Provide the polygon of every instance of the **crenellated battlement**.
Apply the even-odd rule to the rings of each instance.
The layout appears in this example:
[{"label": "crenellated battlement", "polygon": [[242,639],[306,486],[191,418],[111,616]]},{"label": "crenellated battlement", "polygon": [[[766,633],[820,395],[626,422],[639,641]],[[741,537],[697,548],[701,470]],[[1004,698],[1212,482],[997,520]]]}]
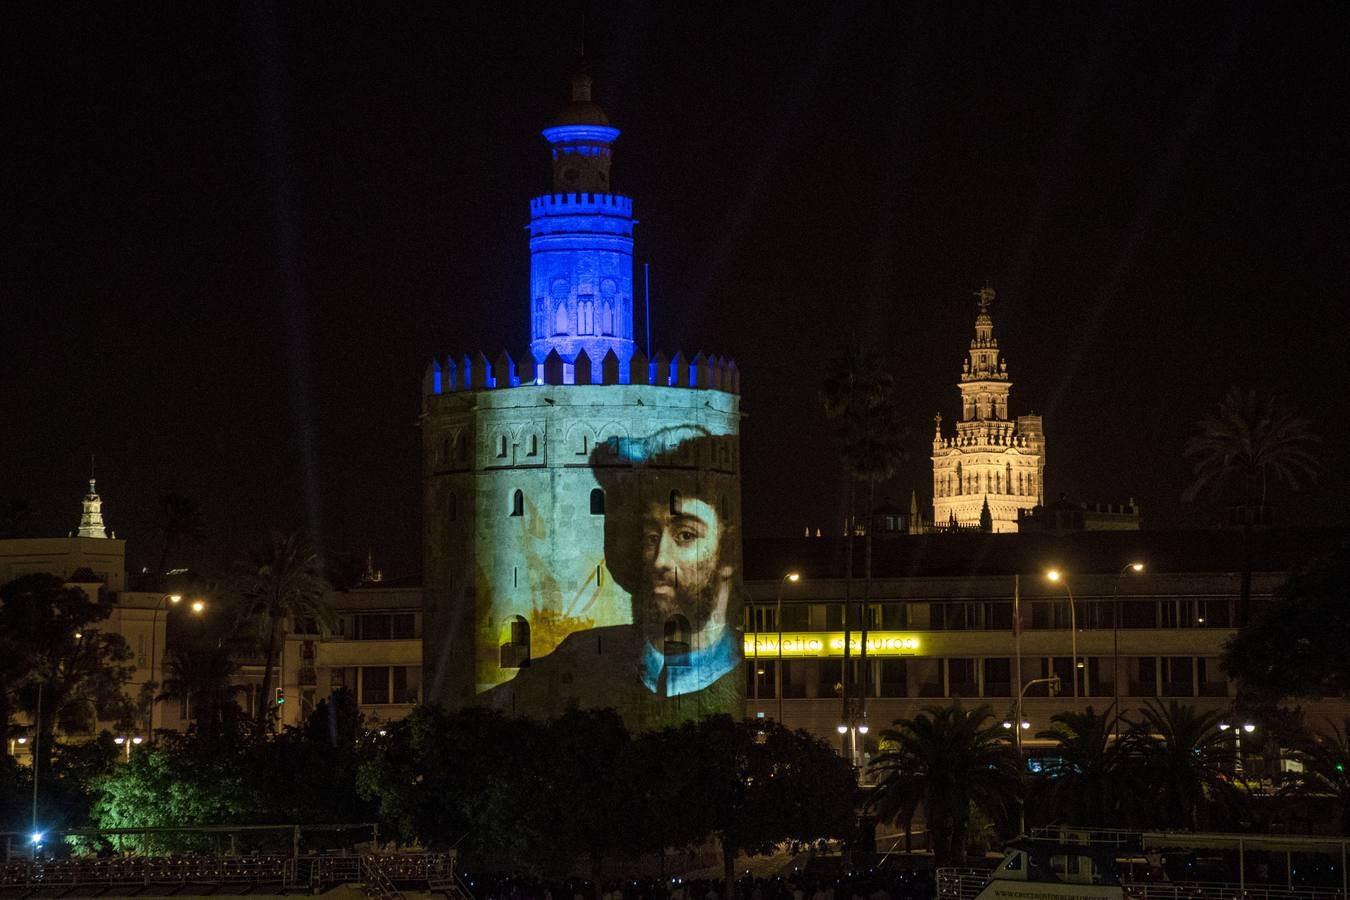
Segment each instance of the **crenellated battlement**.
[{"label": "crenellated battlement", "polygon": [[528,351],[514,360],[503,350],[494,361],[480,353],[432,360],[424,375],[423,396],[534,385],[592,385],[641,384],[664,387],[711,390],[739,395],[739,371],[734,359],[699,353],[691,359],[678,352],[671,358],[660,352],[650,360],[639,350],[625,366],[611,349],[599,362],[593,362],[583,349],[578,352],[575,362],[567,364],[554,350],[539,364]]},{"label": "crenellated battlement", "polygon": [[555,193],[542,195],[532,198],[530,202],[532,217],[563,215],[592,214],[604,214],[631,217],[633,210],[633,202],[631,198],[622,195],[602,193]]}]

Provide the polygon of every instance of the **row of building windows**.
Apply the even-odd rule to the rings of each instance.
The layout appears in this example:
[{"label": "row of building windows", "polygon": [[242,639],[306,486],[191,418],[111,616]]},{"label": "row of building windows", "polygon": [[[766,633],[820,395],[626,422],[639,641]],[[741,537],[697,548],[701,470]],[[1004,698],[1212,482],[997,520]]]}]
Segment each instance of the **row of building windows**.
[{"label": "row of building windows", "polygon": [[398,640],[415,639],[421,636],[417,626],[417,615],[412,612],[382,612],[340,616],[338,623],[337,635],[352,640]]},{"label": "row of building windows", "polygon": [[[605,513],[605,498],[604,491],[599,488],[593,488],[589,494],[589,514],[602,517]],[[522,490],[516,488],[511,495],[510,517],[519,517],[524,515],[525,496]]]},{"label": "row of building windows", "polygon": [[364,666],[360,667],[340,667],[331,669],[331,690],[346,689],[355,693],[359,705],[407,705],[419,703],[421,699],[422,671],[420,666]]},{"label": "row of building windows", "polygon": [[[958,658],[908,657],[868,660],[867,696],[885,698],[1010,698],[1014,696],[1015,660],[1008,657]],[[1119,694],[1130,697],[1227,697],[1229,686],[1216,657],[1170,656],[1121,656]],[[843,659],[781,659],[784,698],[832,698],[842,692]],[[1113,657],[1084,657],[1078,672],[1080,697],[1112,698],[1117,692]],[[745,665],[747,698],[776,698],[779,683],[778,658],[750,658]],[[1074,696],[1070,657],[1022,657],[1022,682],[1058,674],[1061,680],[1060,696]],[[852,684],[861,684],[863,667],[859,660],[851,660]],[[1039,685],[1028,689],[1026,697],[1047,696],[1047,686]]]},{"label": "row of building windows", "polygon": [[[1190,628],[1233,628],[1233,609],[1231,597],[1076,598],[1071,611],[1068,599],[1022,600],[1019,606],[1024,630],[1067,630],[1075,619],[1079,629],[1112,629],[1118,624],[1123,629]],[[882,630],[966,631],[1011,631],[1013,624],[1013,604],[1011,600],[967,601],[934,601],[914,600],[871,603],[867,605],[867,627]],[[792,603],[782,607],[782,631],[837,630],[844,629],[844,603]],[[750,631],[777,631],[777,605],[747,604],[745,608],[745,628]],[[851,627],[862,627],[862,604],[853,603]]]}]

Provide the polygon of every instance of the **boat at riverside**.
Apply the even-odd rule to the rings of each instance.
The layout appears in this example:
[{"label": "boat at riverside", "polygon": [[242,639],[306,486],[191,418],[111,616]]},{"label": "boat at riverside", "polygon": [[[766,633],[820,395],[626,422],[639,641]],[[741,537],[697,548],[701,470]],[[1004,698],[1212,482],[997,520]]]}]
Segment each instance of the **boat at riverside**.
[{"label": "boat at riverside", "polygon": [[944,867],[936,872],[938,900],[1350,900],[1347,866],[1350,840],[1337,837],[1301,837],[1276,835],[1180,832],[1134,832],[1057,826],[1037,829],[1009,843],[1004,856],[993,869]]}]

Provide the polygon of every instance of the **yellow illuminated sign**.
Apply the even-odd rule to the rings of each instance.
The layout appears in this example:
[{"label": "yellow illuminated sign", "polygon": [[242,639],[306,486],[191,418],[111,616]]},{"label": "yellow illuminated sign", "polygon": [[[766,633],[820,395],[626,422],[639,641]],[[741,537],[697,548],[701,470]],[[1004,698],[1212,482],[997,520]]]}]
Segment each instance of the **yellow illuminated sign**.
[{"label": "yellow illuminated sign", "polygon": [[[844,632],[783,632],[782,637],[782,657],[842,657],[844,653]],[[867,638],[867,652],[869,656],[891,656],[914,655],[920,653],[920,639],[913,634],[885,631],[869,631]],[[746,634],[744,645],[745,657],[779,657],[779,633]],[[861,635],[854,631],[850,637],[850,655],[859,655],[862,648]]]}]

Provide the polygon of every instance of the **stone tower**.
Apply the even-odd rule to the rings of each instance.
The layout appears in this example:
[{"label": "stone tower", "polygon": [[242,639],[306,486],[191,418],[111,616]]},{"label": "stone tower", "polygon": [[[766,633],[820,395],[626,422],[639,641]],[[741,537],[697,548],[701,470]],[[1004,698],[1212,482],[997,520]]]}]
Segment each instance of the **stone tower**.
[{"label": "stone tower", "polygon": [[531,349],[540,367],[550,351],[556,351],[566,367],[574,365],[578,352],[584,349],[593,365],[602,365],[608,353],[614,353],[622,382],[633,353],[632,282],[633,212],[631,199],[610,192],[611,145],[621,132],[610,125],[607,116],[591,99],[591,78],[581,73],[573,79],[570,103],[543,133],[552,150],[553,192],[532,200],[530,230],[532,318]]},{"label": "stone tower", "polygon": [[1027,415],[1009,419],[1008,401],[1011,388],[1006,361],[1001,357],[989,310],[996,293],[987,286],[978,292],[979,306],[973,338],[958,386],[963,406],[954,436],[944,436],[940,416],[936,416],[932,456],[933,463],[934,525],[940,528],[955,522],[959,527],[980,527],[983,507],[988,506],[987,526],[995,532],[1017,532],[1018,511],[1042,505],[1045,445],[1041,416]]},{"label": "stone tower", "polygon": [[[745,682],[740,667],[740,580],[739,375],[734,362],[715,356],[659,353],[651,360],[633,343],[632,291],[633,201],[610,190],[611,147],[620,133],[590,97],[591,80],[583,74],[572,82],[571,102],[542,134],[552,147],[552,191],[530,201],[530,351],[516,355],[454,355],[431,362],[423,383],[424,575],[424,664],[427,700],[452,707],[476,703],[543,718],[576,706],[617,706],[631,727],[641,728],[711,712],[734,712]],[[651,516],[674,519],[697,511],[716,522],[706,531],[682,533],[691,564],[680,578],[704,585],[715,571],[721,604],[710,617],[659,607],[686,587],[653,587],[650,554],[641,549]]]}]

